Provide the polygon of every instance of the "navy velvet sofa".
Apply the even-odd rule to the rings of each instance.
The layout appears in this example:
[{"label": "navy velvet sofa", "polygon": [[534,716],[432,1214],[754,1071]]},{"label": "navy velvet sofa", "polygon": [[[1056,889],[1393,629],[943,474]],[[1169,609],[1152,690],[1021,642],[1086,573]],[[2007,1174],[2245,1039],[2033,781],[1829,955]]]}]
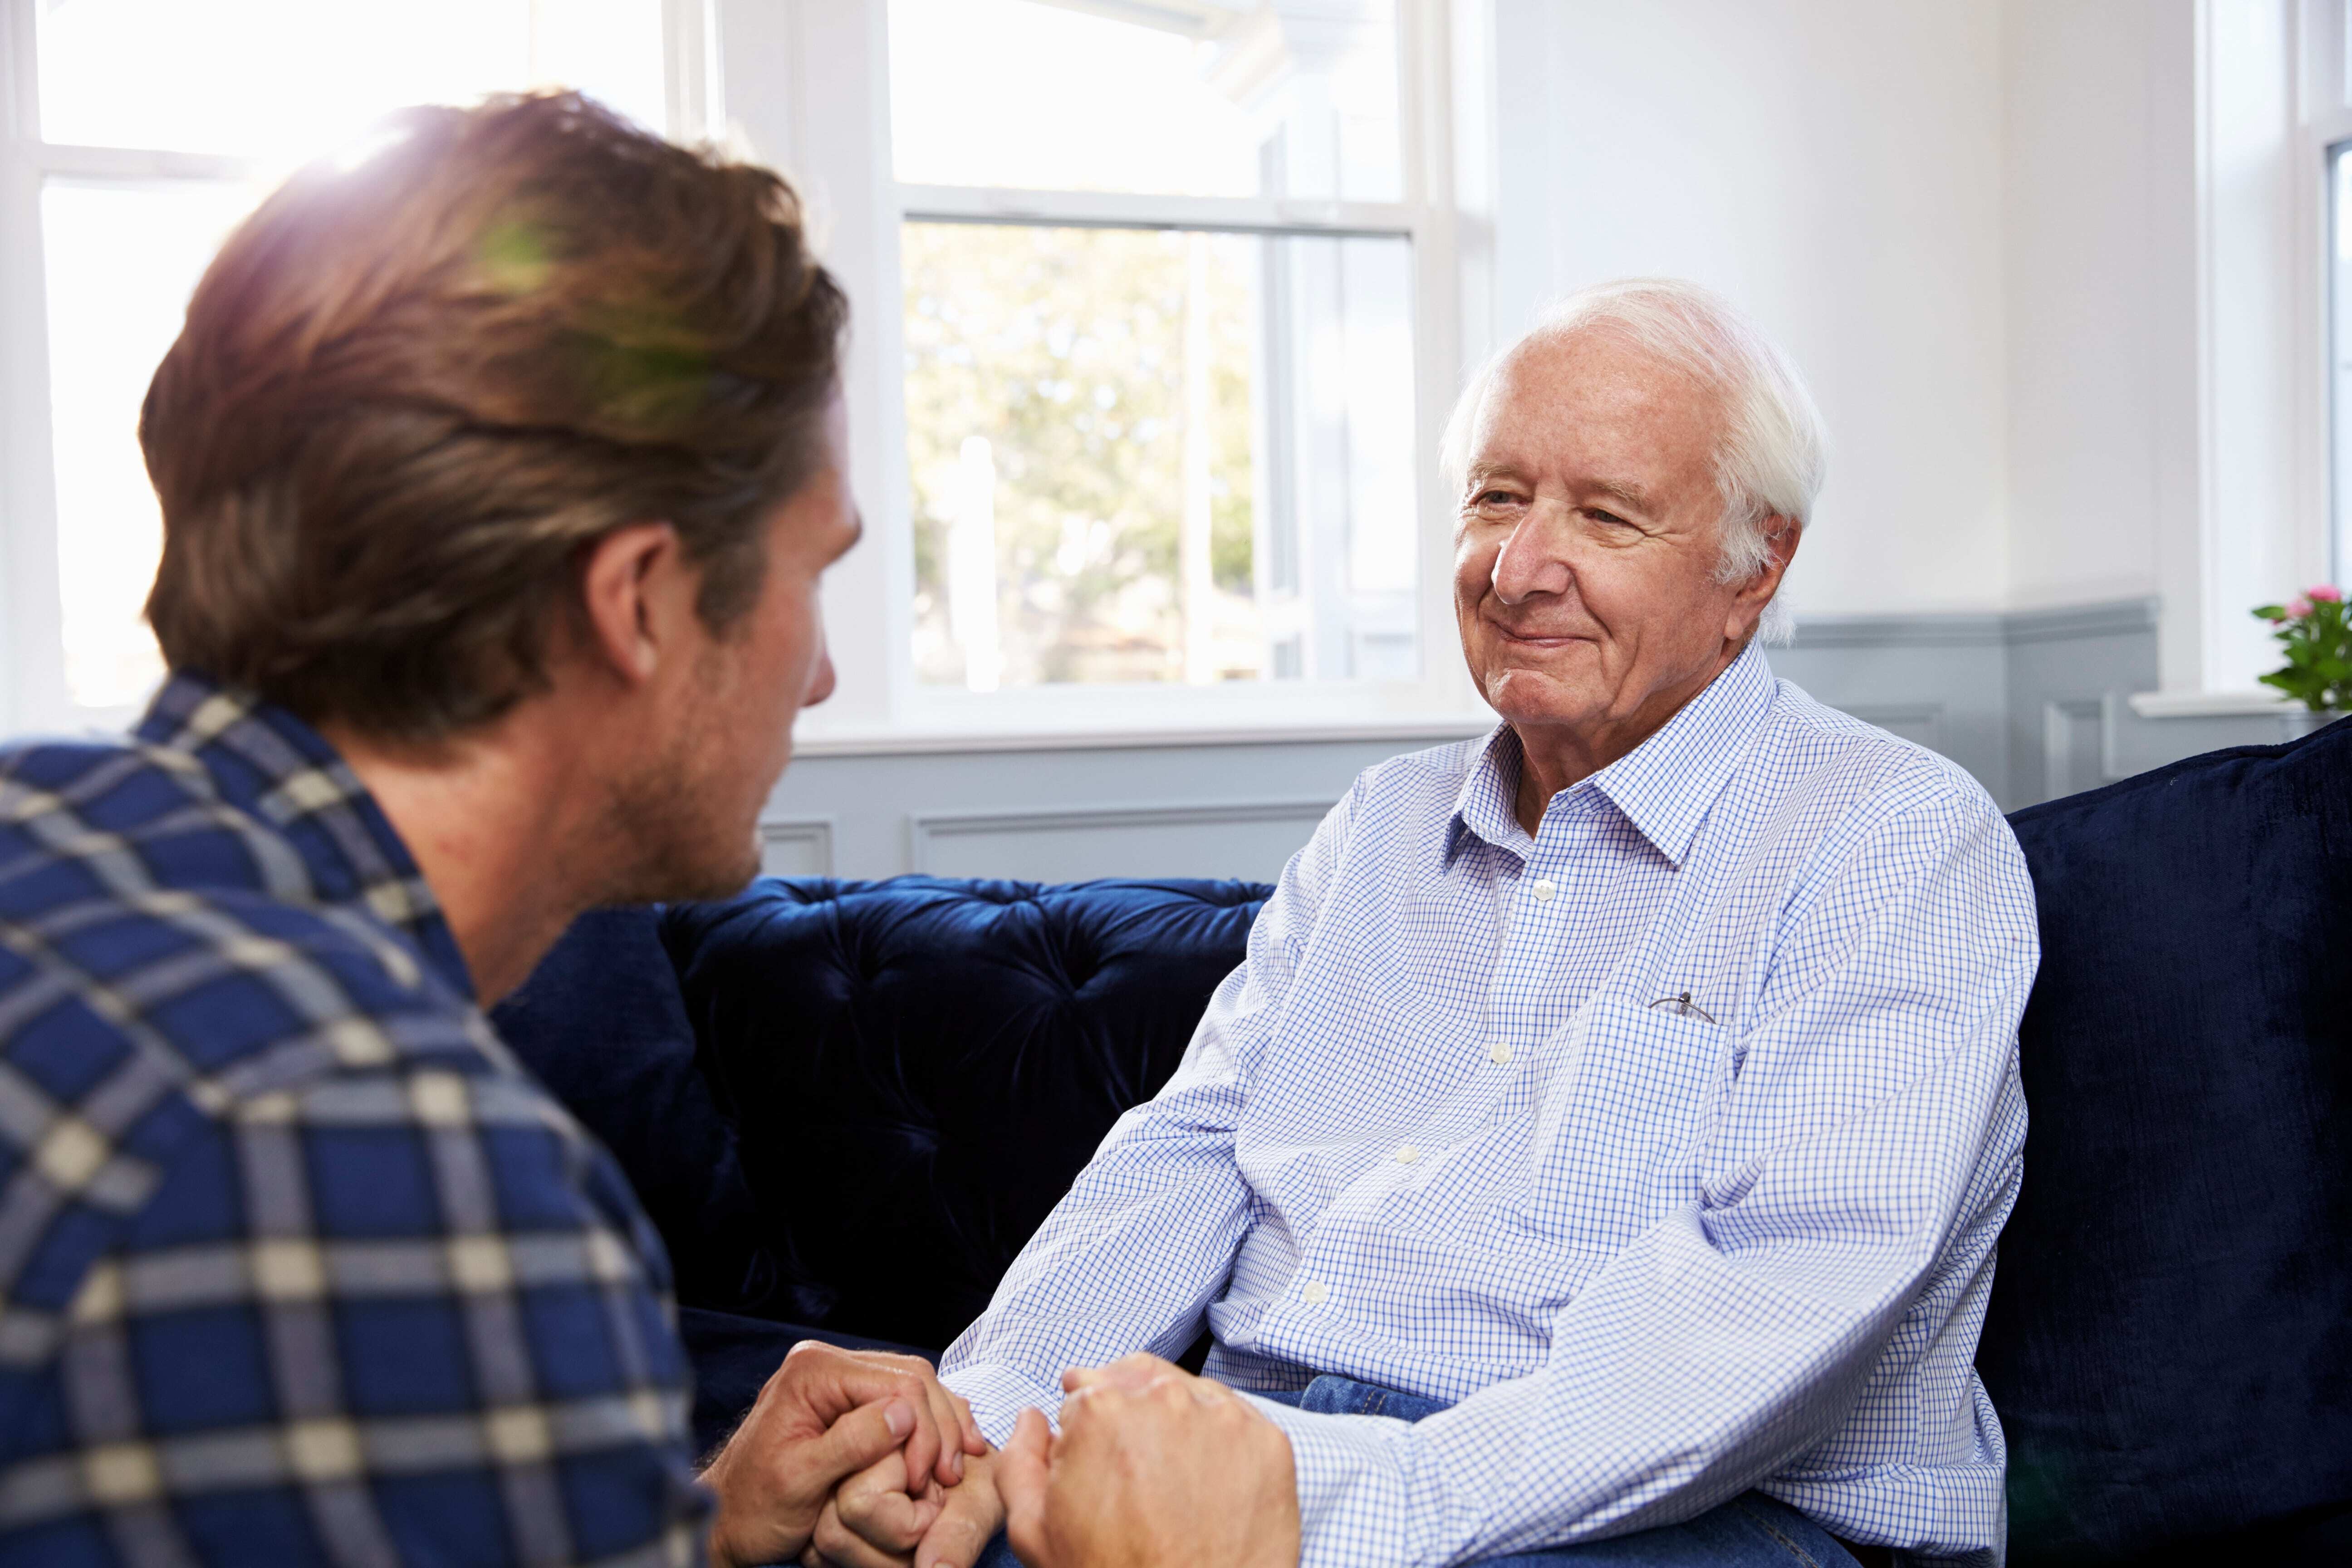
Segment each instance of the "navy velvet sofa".
[{"label": "navy velvet sofa", "polygon": [[[2220,752],[2012,816],[2037,885],[2045,957],[2020,1042],[2032,1121],[2023,1194],[2004,1237],[1979,1363],[2011,1440],[2012,1563],[2352,1563],[2352,722],[2287,745]],[[963,1327],[1117,1115],[1167,1078],[1213,984],[1236,963],[1265,888],[1234,881],[1102,882],[1057,887],[910,878],[878,883],[763,880],[732,901],[588,917],[498,1015],[505,1037],[621,1159],[667,1240],[699,1385],[696,1420],[706,1440],[730,1425],[793,1340],[810,1332],[938,1350]]]}]

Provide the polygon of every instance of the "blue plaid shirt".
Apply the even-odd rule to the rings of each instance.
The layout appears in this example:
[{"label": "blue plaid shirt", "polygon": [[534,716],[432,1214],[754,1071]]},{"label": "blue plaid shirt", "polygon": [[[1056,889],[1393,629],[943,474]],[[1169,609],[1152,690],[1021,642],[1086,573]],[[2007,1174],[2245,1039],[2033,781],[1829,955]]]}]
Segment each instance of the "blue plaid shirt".
[{"label": "blue plaid shirt", "polygon": [[684,1360],[674,1333],[663,1251],[618,1167],[501,1047],[481,1014],[446,921],[389,823],[332,748],[292,716],[182,675],[164,687],[131,743],[45,743],[0,752],[0,1563],[680,1563],[699,1559],[709,1504],[689,1463]]},{"label": "blue plaid shirt", "polygon": [[1679,1521],[1759,1486],[1844,1537],[1929,1559],[1991,1560],[2002,1545],[2003,1436],[1971,1364],[2000,1228],[2016,1194],[2025,1122],[2015,1031],[2040,955],[2032,889],[2014,837],[1984,791],[1950,763],[1810,700],[1751,648],[1639,749],[1556,797],[1532,837],[1512,815],[1520,752],[1510,730],[1370,768],[1288,867],[1169,1086],[1119,1122],[943,1365],[999,1441],[1022,1405],[1057,1408],[1059,1373],[1146,1347],[1172,1357],[1206,1324],[1217,1339],[1206,1372],[1244,1390],[1291,1390],[1330,1372],[1452,1405],[1417,1425],[1263,1405],[1293,1442],[1309,1568],[1461,1563]]}]

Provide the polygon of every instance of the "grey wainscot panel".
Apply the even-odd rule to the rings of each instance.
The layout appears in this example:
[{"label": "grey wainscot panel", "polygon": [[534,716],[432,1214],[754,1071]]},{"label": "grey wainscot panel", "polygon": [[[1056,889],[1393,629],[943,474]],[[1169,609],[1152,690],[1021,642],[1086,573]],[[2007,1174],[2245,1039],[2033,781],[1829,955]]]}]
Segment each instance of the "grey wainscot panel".
[{"label": "grey wainscot panel", "polygon": [[[1474,732],[1467,720],[1457,729],[1370,738],[808,755],[796,760],[762,821],[763,866],[773,874],[880,877],[908,872],[1049,880],[1161,876],[1274,878],[1360,771],[1376,761]],[[2285,740],[2299,728],[2288,714],[2155,721],[2135,715],[2126,698],[2157,687],[2156,604],[2133,601],[2021,613],[1818,618],[1801,622],[1793,646],[1771,650],[1773,668],[1823,700],[1956,759],[2009,808],[2081,790],[2217,746]]]}]

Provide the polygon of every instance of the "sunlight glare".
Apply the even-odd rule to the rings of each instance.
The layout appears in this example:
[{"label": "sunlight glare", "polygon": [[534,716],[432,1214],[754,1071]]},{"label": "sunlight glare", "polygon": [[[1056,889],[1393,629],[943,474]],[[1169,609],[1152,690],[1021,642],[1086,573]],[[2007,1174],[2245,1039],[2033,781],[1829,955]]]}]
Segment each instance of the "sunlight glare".
[{"label": "sunlight glare", "polygon": [[162,668],[142,611],[157,558],[161,524],[135,437],[140,405],[155,365],[176,335],[190,291],[226,232],[289,173],[317,157],[352,173],[405,134],[383,117],[413,103],[472,103],[488,93],[553,85],[575,86],[639,123],[661,130],[667,120],[662,0],[54,0],[39,8],[40,130],[48,142],[241,159],[224,177],[46,181],[41,203],[65,684],[71,702],[102,710],[139,701]]}]

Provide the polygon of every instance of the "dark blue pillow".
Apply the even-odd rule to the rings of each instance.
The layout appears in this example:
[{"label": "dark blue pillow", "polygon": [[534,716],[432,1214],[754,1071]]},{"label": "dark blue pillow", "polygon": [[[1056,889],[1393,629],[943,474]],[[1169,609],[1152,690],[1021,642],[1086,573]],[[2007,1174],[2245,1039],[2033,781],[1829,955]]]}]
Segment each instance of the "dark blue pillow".
[{"label": "dark blue pillow", "polygon": [[658,937],[658,910],[594,911],[577,921],[519,990],[492,1010],[491,1020],[511,1050],[617,1158],[667,1247],[680,1301],[723,1310],[791,1319],[821,1319],[831,1302],[794,1270],[788,1252],[780,1252],[737,1162],[735,1132],[721,1115],[698,1067],[696,1040],[682,1005],[675,969]]},{"label": "dark blue pillow", "polygon": [[765,880],[727,903],[672,907],[663,928],[722,1107],[738,1126],[742,1168],[776,1237],[838,1300],[827,1315],[790,1314],[828,1328],[933,1349],[943,1347],[983,1309],[1001,1275],[1124,1110],[1151,1095],[1174,1069],[1215,985],[1243,959],[1249,927],[1268,889],[1239,881],[1100,882],[1063,886],[905,878],[878,883]]},{"label": "dark blue pillow", "polygon": [[2044,957],[2021,1032],[2021,1068],[2031,1118],[2021,1197],[2003,1237],[1979,1363],[2010,1439],[2012,1565],[2148,1561],[2193,1542],[2233,1542],[2232,1561],[2337,1561],[2352,1520],[2352,723],[2340,723],[2293,745],[2222,751],[2012,816],[2036,885]]}]

